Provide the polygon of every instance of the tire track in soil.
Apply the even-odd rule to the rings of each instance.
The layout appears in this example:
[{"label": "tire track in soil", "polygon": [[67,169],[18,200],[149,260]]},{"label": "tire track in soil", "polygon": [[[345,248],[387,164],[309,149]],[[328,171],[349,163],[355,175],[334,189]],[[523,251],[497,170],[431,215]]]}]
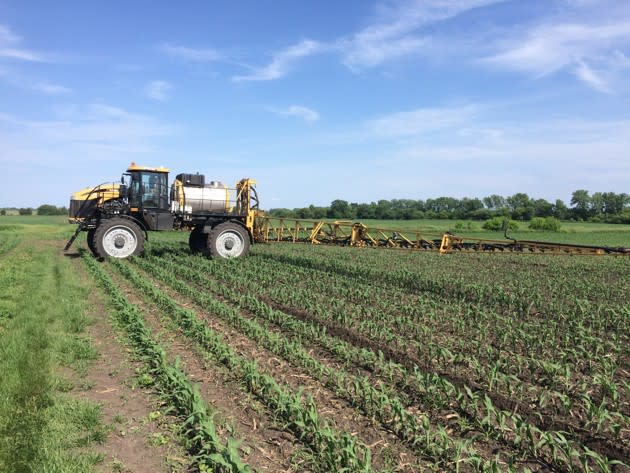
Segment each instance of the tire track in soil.
[{"label": "tire track in soil", "polygon": [[[104,424],[111,427],[110,433],[102,444],[94,448],[96,452],[104,455],[103,463],[96,467],[96,471],[114,471],[141,473],[183,473],[189,470],[192,459],[177,442],[173,435],[163,423],[149,421],[151,412],[156,410],[157,399],[147,390],[132,387],[137,376],[135,368],[141,365],[132,359],[132,355],[126,351],[109,319],[108,312],[99,289],[95,288],[89,295],[88,303],[90,320],[85,329],[85,335],[92,338],[99,357],[89,365],[86,377],[78,378],[72,370],[65,369],[63,374],[75,384],[85,388],[76,388],[68,394],[80,399],[100,404]],[[91,278],[77,257],[73,264],[76,272],[87,280]],[[165,445],[153,445],[151,438],[165,438],[169,442]]]},{"label": "tire track in soil", "polygon": [[[339,361],[336,355],[326,348],[316,343],[309,343],[308,338],[300,338],[300,342],[309,353],[313,357],[329,368],[348,371],[347,365]],[[448,415],[454,412],[450,410],[437,412],[434,410],[425,412],[436,424],[444,425],[449,433],[457,432],[462,440],[474,437],[475,429],[467,429],[463,432],[457,424],[457,418],[453,417],[449,419]],[[486,459],[493,459],[499,451],[505,453],[506,449],[515,454],[517,453],[511,444],[495,439],[485,438],[481,441],[478,437],[475,441],[475,449]],[[420,399],[410,386],[405,386],[402,392],[409,395],[410,401],[407,405],[407,410],[411,413],[424,413],[418,406],[423,403],[419,401],[417,406],[412,401]],[[305,321],[302,317],[294,314],[293,310],[301,311],[274,303],[271,299],[263,295],[256,295],[259,299],[269,305],[290,315],[294,315],[299,319]],[[292,338],[294,334],[270,322],[265,324],[268,330]],[[378,378],[373,372],[351,362],[354,366],[352,373],[365,376]],[[533,471],[539,471],[541,461],[534,459],[520,460],[520,464],[533,468]],[[260,318],[246,309],[241,308],[240,311],[243,316],[251,320],[260,320]],[[214,298],[229,305],[235,306],[230,300],[219,294],[213,293]],[[217,284],[226,284],[219,276],[208,276],[208,279],[213,281]],[[193,285],[196,289],[203,291],[207,289],[187,280],[186,282]],[[237,289],[244,293],[248,290],[246,286],[236,286]],[[313,318],[309,321],[321,324],[315,316],[308,314]],[[331,330],[328,334],[343,340]],[[392,385],[389,381],[380,379],[386,384]],[[142,271],[138,266],[134,266],[138,271]]]},{"label": "tire track in soil", "polygon": [[[275,302],[269,298],[261,297],[261,300],[275,308],[307,322],[323,325],[327,328],[329,334],[347,342],[357,347],[369,349],[375,352],[379,350],[389,359],[402,365],[412,372],[415,364],[420,371],[435,373],[458,387],[468,386],[476,392],[487,394],[496,408],[506,411],[518,413],[525,421],[545,431],[558,431],[569,432],[575,441],[580,443],[612,460],[618,460],[630,465],[630,445],[602,435],[594,434],[580,426],[570,417],[558,415],[550,411],[535,409],[524,403],[497,392],[488,391],[485,387],[466,376],[451,372],[435,369],[435,365],[427,361],[422,360],[409,350],[405,351],[371,339],[360,333],[334,321],[323,321],[307,311],[286,306]],[[291,258],[280,257],[276,258],[272,255],[263,254],[258,256],[302,268]],[[317,267],[310,268],[323,272],[327,271]],[[160,251],[154,253],[160,255]]]},{"label": "tire track in soil", "polygon": [[[358,347],[366,348],[376,353],[371,347],[378,343],[340,325],[336,327],[330,327],[315,316],[299,309],[282,305],[263,295],[256,295],[259,299],[275,309],[294,316],[300,320],[326,326],[328,335],[343,340],[356,347],[352,342],[355,336],[368,341]],[[308,344],[308,339],[301,339],[302,345],[309,350],[309,354],[330,368],[348,370],[346,365],[338,361],[336,356],[326,348],[316,343]],[[513,445],[500,440],[486,438],[482,440],[476,439],[475,447],[479,453],[484,454],[484,458],[493,458],[497,452],[507,449],[516,454]],[[436,414],[434,411],[426,412],[429,417],[438,424],[443,424],[447,429],[461,433],[460,438],[465,439],[474,436],[475,430],[467,429],[464,433],[457,425],[457,418],[448,419],[448,415],[454,412],[451,410],[442,410]],[[402,386],[394,385],[410,398],[407,409],[411,411],[423,412],[412,404],[416,399],[421,404],[419,394],[410,386]],[[521,465],[527,466],[535,471],[540,471],[541,466],[546,464],[540,460],[531,459],[519,461]],[[351,361],[357,374],[381,379],[371,371],[360,366],[356,362]],[[272,323],[266,323],[267,328],[271,331],[292,337],[292,332],[281,328]],[[244,309],[240,309],[242,314],[249,319],[259,319],[259,317]],[[212,295],[217,299],[231,305],[231,301],[217,294]],[[353,336],[346,339],[340,336],[340,332],[353,334]],[[208,277],[218,284],[224,284],[222,280],[215,277]],[[240,291],[247,292],[247,287],[239,286]],[[390,384],[388,380],[380,379],[386,384]],[[409,371],[413,371],[409,366],[405,366]],[[399,360],[393,360],[403,365]]]},{"label": "tire track in soil", "polygon": [[[146,323],[155,339],[163,346],[171,363],[180,358],[180,366],[191,382],[198,385],[203,398],[217,414],[215,421],[218,434],[226,437],[230,435],[243,441],[239,449],[242,460],[258,471],[278,473],[296,471],[291,464],[292,455],[299,453],[295,440],[291,435],[285,432],[266,414],[262,413],[265,408],[248,395],[244,395],[237,382],[220,366],[216,366],[212,360],[208,360],[198,351],[194,342],[187,339],[175,326],[174,322],[158,308],[146,302],[142,295],[138,294],[126,279],[110,267],[107,273],[130,301],[139,307]],[[234,433],[228,433],[223,421],[228,422]]]},{"label": "tire track in soil", "polygon": [[[377,469],[391,464],[392,458],[396,459],[397,471],[403,472],[407,471],[412,472],[422,471],[423,467],[430,468],[430,461],[423,460],[419,453],[409,449],[392,433],[382,428],[375,419],[368,418],[312,377],[307,371],[293,365],[257,344],[222,320],[205,311],[189,299],[149,275],[137,266],[133,265],[136,271],[183,307],[189,309],[193,308],[198,318],[205,321],[213,330],[223,334],[225,340],[238,354],[255,360],[260,367],[280,384],[285,384],[296,392],[300,389],[313,397],[319,414],[338,429],[355,435],[371,449],[373,466]],[[343,369],[342,365],[325,358],[318,360],[336,369]],[[213,294],[214,298],[232,306],[230,303]],[[310,356],[318,356],[313,351]]]},{"label": "tire track in soil", "polygon": [[[434,372],[461,388],[465,384],[480,392],[486,392],[484,387],[467,378],[454,373],[446,373],[435,370],[435,365],[420,361],[410,350],[405,353],[401,350],[371,339],[356,331],[334,321],[325,321],[306,311],[278,303],[268,296],[257,294],[258,298],[275,309],[296,317],[302,321],[325,326],[329,335],[340,339],[356,347],[369,349],[374,352],[381,351],[387,357],[393,361],[404,366],[408,371],[412,372],[415,364],[419,368],[424,367],[425,372]],[[514,446],[510,443],[496,439],[485,439],[485,442],[477,441],[478,452],[492,452],[488,457],[501,450],[499,446],[515,451]],[[437,413],[428,411],[429,416],[437,423],[443,424],[446,415],[451,414],[453,411],[441,411]],[[422,403],[417,394],[410,386],[404,386],[403,392],[409,395],[413,403],[414,399]],[[546,464],[543,460],[530,459],[522,462],[532,468]],[[584,441],[579,438],[583,443],[590,442],[586,445],[596,450],[595,446],[601,446],[601,439],[592,439]],[[453,419],[448,427],[456,431],[460,431],[456,425],[457,421]],[[218,284],[225,283],[217,276],[209,277]],[[515,405],[529,407],[525,404],[510,400],[511,406]],[[242,308],[241,312],[251,318],[257,318]],[[498,402],[494,405],[503,410],[510,410],[503,407],[505,405]],[[472,431],[462,432],[462,438],[472,435]],[[247,293],[247,287],[238,285],[237,289]],[[618,451],[623,449],[624,445],[612,444]],[[335,358],[335,356],[324,348],[324,352],[330,357]],[[355,365],[360,372],[367,374],[363,368]],[[280,328],[274,331],[288,333]],[[215,295],[216,298],[225,301],[221,296]],[[497,393],[500,399],[503,399],[501,394]],[[602,448],[610,446],[610,442]],[[322,348],[315,344],[316,349]],[[348,370],[345,366],[340,365],[344,369]],[[628,460],[621,460],[626,464]],[[522,412],[518,412],[524,417]],[[305,339],[302,343],[306,343]]]},{"label": "tire track in soil", "polygon": [[478,392],[487,394],[497,408],[503,410],[517,413],[530,423],[543,430],[555,430],[571,432],[575,440],[609,458],[630,464],[630,447],[605,437],[594,435],[579,426],[569,418],[550,414],[536,410],[527,405],[496,392],[489,392],[482,386],[468,378],[448,372],[436,371],[434,365],[422,361],[412,353],[392,348],[391,346],[375,341],[353,330],[349,330],[340,324],[333,321],[324,321],[306,311],[301,310],[279,304],[270,299],[260,299],[277,309],[294,316],[304,321],[324,325],[327,329],[329,334],[358,347],[382,352],[386,358],[404,366],[411,371],[416,367],[424,372],[433,372],[460,388],[467,386]]}]

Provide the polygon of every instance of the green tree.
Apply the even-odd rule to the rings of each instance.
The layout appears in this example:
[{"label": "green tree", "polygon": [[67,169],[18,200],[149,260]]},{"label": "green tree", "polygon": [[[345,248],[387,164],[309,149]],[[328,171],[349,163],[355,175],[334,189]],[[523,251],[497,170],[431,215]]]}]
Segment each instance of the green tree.
[{"label": "green tree", "polygon": [[560,199],[557,199],[553,205],[552,208],[552,213],[554,217],[561,220],[566,219],[568,216],[568,208],[564,202]]},{"label": "green tree", "polygon": [[618,215],[622,213],[624,209],[630,202],[630,196],[624,193],[618,194],[611,192],[602,193],[603,208],[603,212],[609,215]]},{"label": "green tree", "polygon": [[553,212],[553,205],[549,202],[544,199],[537,199],[532,202],[535,216],[540,217],[547,217],[552,216]]},{"label": "green tree", "polygon": [[353,218],[350,206],[348,202],[340,199],[335,199],[331,204],[328,213],[328,218],[349,219]]},{"label": "green tree", "polygon": [[45,205],[41,205],[36,209],[38,215],[59,215],[59,210],[56,206],[48,204],[43,204]]},{"label": "green tree", "polygon": [[588,215],[590,207],[591,199],[588,190],[580,189],[573,192],[571,200],[571,204],[573,208],[573,212],[574,216],[578,218],[585,219]]},{"label": "green tree", "polygon": [[529,220],[533,217],[534,213],[534,207],[532,201],[526,193],[517,193],[513,195],[506,198],[506,202],[511,213],[513,219],[518,220]]},{"label": "green tree", "polygon": [[504,197],[499,195],[494,194],[483,198],[483,202],[487,209],[494,211],[498,211],[507,207],[506,201]]},{"label": "green tree", "polygon": [[27,208],[20,208],[18,211],[19,215],[32,215],[33,213],[33,209],[29,207]]},{"label": "green tree", "polygon": [[601,215],[604,211],[604,200],[602,192],[594,192],[590,199],[589,214],[592,215]]}]

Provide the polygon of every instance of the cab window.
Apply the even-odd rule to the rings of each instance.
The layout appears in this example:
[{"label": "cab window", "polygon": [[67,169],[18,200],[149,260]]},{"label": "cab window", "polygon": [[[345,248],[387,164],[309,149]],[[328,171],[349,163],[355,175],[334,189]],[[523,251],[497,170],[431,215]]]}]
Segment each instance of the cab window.
[{"label": "cab window", "polygon": [[131,207],[152,208],[158,208],[163,209],[167,208],[168,204],[167,176],[165,173],[143,172],[139,172],[132,175],[131,184],[129,190],[129,203]]}]

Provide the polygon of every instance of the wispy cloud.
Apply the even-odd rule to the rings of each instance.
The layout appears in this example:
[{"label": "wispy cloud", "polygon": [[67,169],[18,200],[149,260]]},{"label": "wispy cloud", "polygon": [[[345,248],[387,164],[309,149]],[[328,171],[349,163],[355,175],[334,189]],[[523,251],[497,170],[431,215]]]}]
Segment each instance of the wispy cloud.
[{"label": "wispy cloud", "polygon": [[341,55],[342,62],[353,70],[374,67],[396,59],[415,54],[425,49],[432,40],[422,34],[422,27],[440,21],[455,17],[467,11],[500,2],[505,0],[400,0],[383,4],[370,25],[352,35],[325,42],[306,39],[274,54],[271,61],[265,66],[252,69],[253,73],[233,76],[233,81],[266,81],[278,79],[287,75],[295,62],[306,57],[322,53],[332,53]]},{"label": "wispy cloud", "polygon": [[47,95],[64,95],[72,93],[72,89],[60,85],[44,82],[41,82],[32,84],[32,89],[39,92],[43,93]]},{"label": "wispy cloud", "polygon": [[459,126],[466,127],[480,111],[480,105],[467,105],[458,107],[427,108],[398,112],[383,116],[367,121],[364,126],[369,135],[373,137],[384,137],[388,138],[416,136],[443,130],[451,130]]},{"label": "wispy cloud", "polygon": [[0,25],[0,44],[4,44],[17,43],[22,39],[11,31],[8,27],[4,25]]},{"label": "wispy cloud", "polygon": [[305,57],[318,53],[324,50],[326,46],[316,41],[308,40],[304,40],[300,42],[274,54],[272,60],[268,65],[261,68],[253,68],[253,73],[246,75],[238,75],[233,77],[233,81],[265,81],[277,79],[285,76],[288,72],[294,62]]},{"label": "wispy cloud", "polygon": [[370,25],[348,38],[341,39],[336,43],[342,54],[344,63],[352,69],[357,69],[377,66],[385,62],[420,52],[430,40],[422,34],[422,27],[434,23],[452,18],[473,9],[497,3],[504,0],[408,0],[394,2],[382,7],[376,20]]},{"label": "wispy cloud", "polygon": [[[114,149],[131,153],[151,151],[154,146],[147,144],[147,140],[172,134],[176,131],[175,127],[161,122],[151,116],[129,112],[121,108],[101,103],[96,103],[83,107],[74,107],[64,110],[59,119],[39,120],[26,119],[12,114],[0,113],[0,122],[12,129],[13,141],[24,147],[32,147],[37,145],[43,149],[49,147],[65,149],[70,157],[79,149],[97,156],[106,156],[103,151]],[[116,157],[111,154],[110,159]]]},{"label": "wispy cloud", "polygon": [[578,60],[575,72],[576,75],[579,79],[598,91],[606,93],[610,93],[611,91],[607,81],[603,78],[594,70],[582,60]]},{"label": "wispy cloud", "polygon": [[170,98],[169,93],[172,89],[172,85],[168,82],[160,80],[150,82],[146,87],[145,90],[146,95],[150,98],[160,101],[166,101]]},{"label": "wispy cloud", "polygon": [[207,48],[194,48],[166,43],[158,46],[158,49],[165,54],[173,58],[189,62],[208,62],[223,60],[223,56],[218,50]]},{"label": "wispy cloud", "polygon": [[301,118],[308,122],[313,122],[319,120],[319,114],[315,111],[309,108],[302,106],[297,105],[293,105],[284,109],[280,109],[270,108],[269,110],[277,114],[287,116],[292,116]]},{"label": "wispy cloud", "polygon": [[0,24],[0,58],[10,59],[23,61],[36,62],[44,62],[45,58],[39,53],[20,47],[22,40],[19,36],[14,33],[6,26]]},{"label": "wispy cloud", "polygon": [[[623,18],[598,24],[585,22],[546,24],[525,32],[521,35],[510,39],[502,47],[502,51],[482,59],[483,62],[514,70],[526,72],[538,77],[542,77],[564,69],[572,71],[578,79],[598,91],[609,92],[611,76],[619,67],[625,67],[619,59],[624,57],[620,50],[630,45],[630,19]],[[593,65],[597,65],[598,73]]]},{"label": "wispy cloud", "polygon": [[25,76],[12,68],[2,67],[0,65],[0,80],[12,86],[33,91],[47,95],[63,95],[72,93],[72,89],[64,86],[46,81],[42,81]]}]

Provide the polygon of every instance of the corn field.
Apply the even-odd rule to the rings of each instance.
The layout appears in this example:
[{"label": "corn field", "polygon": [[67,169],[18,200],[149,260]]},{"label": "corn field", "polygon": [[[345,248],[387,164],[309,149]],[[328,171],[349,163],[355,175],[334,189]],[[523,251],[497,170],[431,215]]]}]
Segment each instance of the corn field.
[{"label": "corn field", "polygon": [[294,445],[280,471],[356,472],[389,471],[518,472],[630,472],[630,267],[627,258],[467,254],[463,255],[419,254],[412,252],[281,244],[256,245],[249,257],[218,261],[191,254],[185,244],[157,239],[150,244],[145,256],[99,264],[84,252],[84,262],[105,291],[138,356],[148,361],[155,386],[181,421],[181,428],[200,471],[267,471],[251,459],[252,451],[263,448],[244,426],[230,425],[228,416],[199,393],[205,379],[188,380],[184,367],[170,363],[164,349],[143,321],[146,313],[160,312],[153,331],[171,331],[210,372],[217,373],[236,390],[232,402],[255,411]]}]

